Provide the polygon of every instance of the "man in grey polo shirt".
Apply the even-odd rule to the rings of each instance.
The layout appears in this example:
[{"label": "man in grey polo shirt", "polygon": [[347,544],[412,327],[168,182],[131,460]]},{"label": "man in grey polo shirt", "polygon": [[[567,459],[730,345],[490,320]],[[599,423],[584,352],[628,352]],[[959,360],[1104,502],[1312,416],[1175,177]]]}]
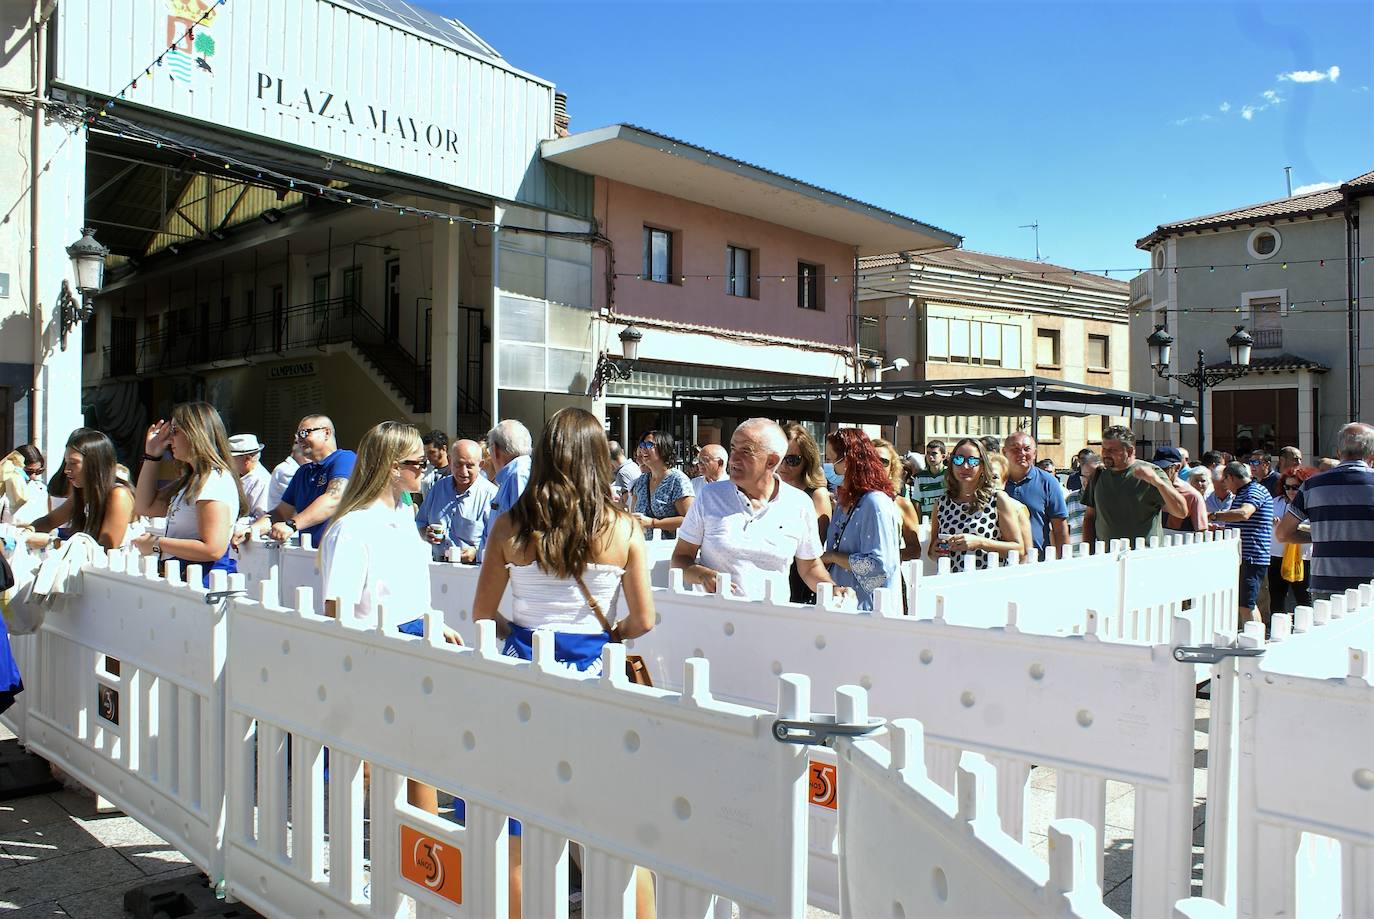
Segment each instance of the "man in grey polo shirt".
[{"label": "man in grey polo shirt", "polygon": [[[707,484],[686,513],[670,565],[683,571],[684,585],[701,585],[709,592],[716,591],[718,574],[730,574],[732,594],[752,599],[763,599],[769,579],[779,584],[773,595],[786,598],[789,566],[795,558],[801,577],[813,591],[820,582],[834,583],[819,559],[822,553],[814,504],[807,494],[783,482],[776,472],[787,449],[787,438],[779,425],[768,419],[756,418],[743,422],[731,436],[727,466],[729,479]],[[849,592],[844,588],[834,589],[837,596]]]}]

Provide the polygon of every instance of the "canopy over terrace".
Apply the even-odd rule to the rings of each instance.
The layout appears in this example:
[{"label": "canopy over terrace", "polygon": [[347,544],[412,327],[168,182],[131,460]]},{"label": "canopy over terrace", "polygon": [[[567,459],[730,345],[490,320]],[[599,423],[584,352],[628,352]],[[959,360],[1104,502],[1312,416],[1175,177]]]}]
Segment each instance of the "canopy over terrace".
[{"label": "canopy over terrace", "polygon": [[1029,416],[1031,431],[1037,430],[1039,416],[1124,416],[1132,424],[1138,421],[1159,421],[1195,425],[1195,402],[1035,376],[966,380],[905,380],[882,383],[843,383],[706,390],[674,390],[673,417],[696,415],[755,415],[822,422],[827,428],[832,422],[893,425],[899,415]]}]

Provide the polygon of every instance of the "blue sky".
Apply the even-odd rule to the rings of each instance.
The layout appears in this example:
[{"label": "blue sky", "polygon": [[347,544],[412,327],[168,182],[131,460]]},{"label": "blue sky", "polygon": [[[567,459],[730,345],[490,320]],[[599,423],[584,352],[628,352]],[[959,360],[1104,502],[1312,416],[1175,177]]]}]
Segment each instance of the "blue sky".
[{"label": "blue sky", "polygon": [[568,94],[574,132],[617,122],[638,124],[874,203],[963,235],[968,248],[1030,258],[1035,253],[1031,231],[1017,228],[1038,219],[1042,254],[1047,260],[1087,269],[1143,267],[1147,261],[1132,243],[1163,222],[1284,196],[1284,165],[1292,165],[1294,187],[1345,180],[1374,168],[1374,8],[1366,2],[1268,4],[1167,2],[1023,3],[619,2],[615,3],[419,0],[428,7],[463,20],[516,66],[553,81]]}]

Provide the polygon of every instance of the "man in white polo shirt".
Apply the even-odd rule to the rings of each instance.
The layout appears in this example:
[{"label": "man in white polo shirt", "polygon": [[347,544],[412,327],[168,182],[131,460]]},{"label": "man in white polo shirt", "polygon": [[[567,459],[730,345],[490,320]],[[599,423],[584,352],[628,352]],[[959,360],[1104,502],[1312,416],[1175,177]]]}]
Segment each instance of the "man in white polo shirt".
[{"label": "man in white polo shirt", "polygon": [[[729,574],[734,595],[763,600],[768,580],[776,580],[780,585],[774,596],[786,596],[789,565],[795,558],[800,575],[813,591],[820,582],[833,583],[819,559],[822,553],[814,504],[807,494],[782,482],[776,471],[787,449],[787,439],[781,428],[771,420],[756,417],[739,425],[730,440],[727,468],[729,480],[706,484],[684,518],[670,566],[682,570],[685,585],[701,585],[709,592],[715,592],[718,574]],[[842,588],[835,588],[836,596],[848,592]]]}]

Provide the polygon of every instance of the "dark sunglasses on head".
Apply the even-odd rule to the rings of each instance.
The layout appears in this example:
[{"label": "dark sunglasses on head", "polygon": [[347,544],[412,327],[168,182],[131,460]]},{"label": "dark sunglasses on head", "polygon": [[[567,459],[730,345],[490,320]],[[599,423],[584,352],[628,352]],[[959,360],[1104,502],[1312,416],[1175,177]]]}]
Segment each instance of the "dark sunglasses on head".
[{"label": "dark sunglasses on head", "polygon": [[954,466],[967,466],[970,468],[978,468],[982,462],[980,458],[976,456],[955,455],[949,459]]},{"label": "dark sunglasses on head", "polygon": [[782,460],[784,464],[790,467],[800,467],[803,463],[803,457],[797,454],[785,454]]}]

